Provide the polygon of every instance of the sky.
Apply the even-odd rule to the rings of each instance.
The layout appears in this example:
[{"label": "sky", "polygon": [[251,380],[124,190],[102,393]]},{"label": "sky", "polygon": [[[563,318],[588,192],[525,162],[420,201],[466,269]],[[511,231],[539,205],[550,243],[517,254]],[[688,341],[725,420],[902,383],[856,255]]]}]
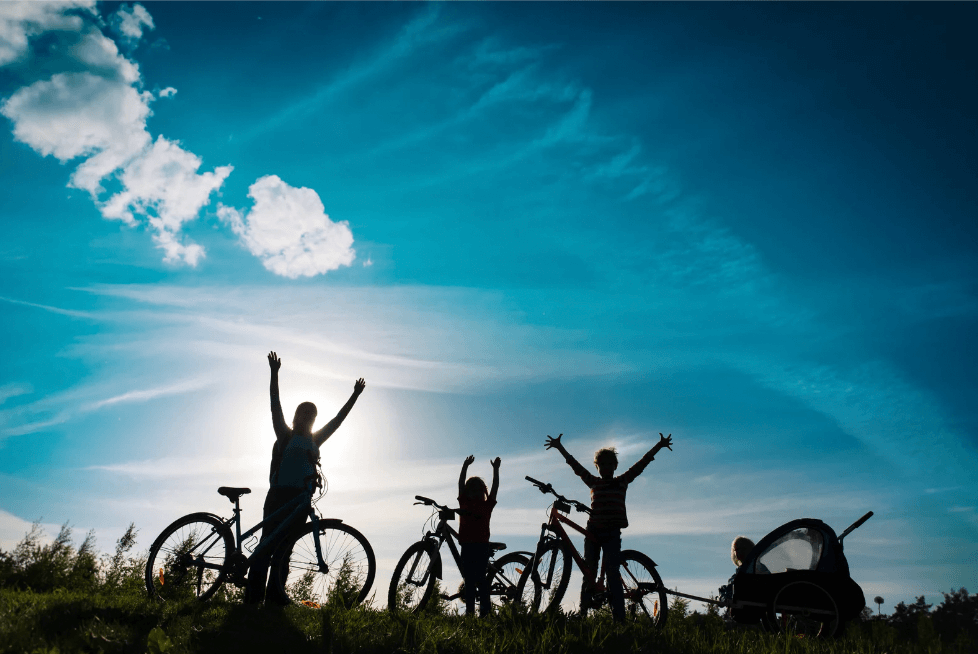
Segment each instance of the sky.
[{"label": "sky", "polygon": [[491,477],[490,458],[502,457],[500,492],[491,533],[514,549],[531,549],[550,503],[523,476],[549,481],[565,496],[587,501],[587,489],[543,440],[557,433],[585,466],[599,446],[616,446],[625,470],[666,433],[675,440],[628,489],[629,525],[622,546],[651,555],[668,587],[708,597],[733,573],[729,542],[740,533],[756,539],[791,519],[814,516],[841,531],[869,510],[876,515],[845,540],[853,577],[886,610],[922,595],[935,604],[951,589],[978,590],[978,374],[978,239],[976,54],[970,37],[978,15],[974,4],[370,3],[96,3],[0,3],[0,411],[0,547],[11,548],[37,520],[50,535],[66,522],[108,552],[132,521],[143,549],[175,518],[194,511],[229,512],[218,485],[252,487],[242,503],[246,522],[259,519],[272,448],[266,353],[278,352],[286,416],[303,400],[317,403],[321,425],[345,402],[359,376],[368,386],[343,426],[321,449],[329,491],[318,507],[363,531],[378,555],[377,603],[382,606],[395,560],[423,531],[428,512],[411,504],[417,493],[451,505],[462,460],[474,454],[473,474]]}]

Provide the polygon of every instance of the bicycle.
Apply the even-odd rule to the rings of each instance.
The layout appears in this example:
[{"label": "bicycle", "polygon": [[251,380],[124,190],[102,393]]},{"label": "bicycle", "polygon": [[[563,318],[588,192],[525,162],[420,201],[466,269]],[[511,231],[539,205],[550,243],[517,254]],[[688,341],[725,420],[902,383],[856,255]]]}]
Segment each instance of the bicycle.
[{"label": "bicycle", "polygon": [[[375,556],[369,542],[360,532],[336,518],[320,518],[312,503],[314,487],[311,483],[306,491],[242,534],[239,497],[251,492],[249,488],[219,487],[218,493],[228,498],[234,506],[232,518],[225,518],[206,512],[191,513],[173,522],[157,538],[151,546],[145,570],[145,581],[149,597],[164,601],[195,597],[201,601],[210,599],[226,581],[240,588],[246,585],[249,565],[256,555],[274,547],[271,566],[278,566],[283,591],[294,602],[317,608],[331,599],[338,599],[348,606],[362,602],[371,588],[376,570]],[[247,556],[241,546],[268,522],[284,518],[280,525]],[[291,522],[305,512],[311,520],[287,536],[284,531]],[[284,535],[286,540],[276,545],[277,540]]]},{"label": "bicycle", "polygon": [[[395,567],[389,590],[388,609],[395,613],[399,611],[417,613],[425,608],[433,596],[436,579],[442,579],[443,570],[440,549],[446,542],[458,569],[462,569],[459,549],[457,543],[458,533],[448,524],[459,510],[444,506],[426,497],[416,496],[416,503],[436,508],[431,518],[437,514],[438,519],[434,529],[426,531],[421,540],[411,545],[404,553]],[[505,543],[491,542],[487,577],[490,581],[490,597],[495,610],[512,603],[515,597],[517,582],[530,560],[531,552],[512,552],[498,559],[493,558],[496,553],[506,548]],[[441,599],[449,601],[457,600],[464,595],[461,586],[455,594],[441,594]]]},{"label": "bicycle", "polygon": [[[517,585],[516,599],[531,612],[549,612],[557,609],[566,592],[571,573],[571,559],[594,588],[591,606],[596,609],[609,599],[603,559],[599,576],[589,568],[581,555],[576,549],[563,525],[568,526],[584,535],[586,539],[592,539],[591,533],[565,516],[574,508],[579,512],[590,514],[592,510],[588,506],[558,494],[549,483],[544,483],[527,476],[526,478],[543,493],[555,495],[556,501],[550,506],[548,523],[542,524],[540,538],[530,564],[524,571]],[[638,617],[638,610],[653,622],[654,627],[661,628],[666,620],[668,609],[665,587],[656,569],[656,564],[645,554],[632,550],[622,550],[620,560],[620,576],[628,611],[633,619]]]}]

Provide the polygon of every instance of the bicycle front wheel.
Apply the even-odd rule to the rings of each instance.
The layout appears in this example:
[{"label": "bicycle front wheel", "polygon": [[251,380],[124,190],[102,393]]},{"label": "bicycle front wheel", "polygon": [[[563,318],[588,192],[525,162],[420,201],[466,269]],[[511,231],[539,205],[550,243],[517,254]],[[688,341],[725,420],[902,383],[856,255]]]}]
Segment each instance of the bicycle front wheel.
[{"label": "bicycle front wheel", "polygon": [[525,554],[514,552],[505,555],[491,563],[489,568],[490,580],[490,596],[493,608],[497,611],[504,606],[513,604],[516,600],[518,584],[521,576],[530,563],[530,557]]},{"label": "bicycle front wheel", "polygon": [[626,550],[621,553],[620,574],[623,586],[626,605],[626,613],[634,619],[642,619],[643,616],[651,621],[655,629],[661,629],[665,623],[668,612],[666,590],[652,560],[642,553],[632,550]]},{"label": "bicycle front wheel", "polygon": [[[356,605],[365,600],[374,580],[376,565],[374,553],[367,539],[354,528],[338,522],[326,524],[320,522],[318,532],[314,523],[307,523],[294,535],[284,541],[273,557],[278,563],[284,592],[293,603],[302,604],[316,608],[328,603],[337,603],[347,607]],[[317,540],[322,554],[322,566],[317,553]]]},{"label": "bicycle front wheel", "polygon": [[196,513],[182,517],[170,525],[159,535],[150,548],[145,570],[145,581],[149,597],[164,601],[192,598],[205,600],[212,596],[224,582],[234,550],[233,537],[226,525],[216,516],[206,513]]},{"label": "bicycle front wheel", "polygon": [[525,570],[519,581],[516,594],[516,601],[527,608],[531,612],[548,612],[556,610],[560,605],[567,588],[571,572],[571,560],[562,543],[556,540],[551,540],[538,547],[535,567],[531,570]]},{"label": "bicycle front wheel", "polygon": [[391,612],[400,612],[417,613],[424,609],[431,597],[435,586],[437,565],[440,555],[434,545],[425,541],[420,541],[410,546],[396,565],[389,589],[388,608]]}]

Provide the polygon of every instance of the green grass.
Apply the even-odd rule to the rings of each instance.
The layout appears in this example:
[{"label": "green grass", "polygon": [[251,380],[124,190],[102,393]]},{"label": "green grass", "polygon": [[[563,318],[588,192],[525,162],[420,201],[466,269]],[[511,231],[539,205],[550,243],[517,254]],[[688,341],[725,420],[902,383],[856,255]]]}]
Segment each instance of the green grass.
[{"label": "green grass", "polygon": [[[273,652],[332,654],[353,653],[512,654],[644,653],[693,654],[978,654],[978,598],[963,589],[946,594],[944,602],[932,612],[922,596],[909,606],[901,602],[889,618],[852,624],[841,638],[826,642],[793,638],[725,624],[717,613],[687,615],[688,603],[675,597],[665,629],[655,631],[647,620],[615,626],[606,607],[585,620],[565,615],[527,615],[504,611],[485,620],[444,614],[448,607],[435,601],[420,615],[397,615],[365,606],[350,608],[342,601],[330,602],[319,610],[301,606],[266,608],[242,605],[240,589],[226,586],[208,603],[189,599],[164,604],[148,599],[143,580],[145,557],[130,555],[137,532],[132,524],[116,543],[114,555],[97,555],[91,533],[77,549],[66,524],[51,542],[46,542],[37,524],[11,552],[0,551],[0,651],[30,654],[106,653]],[[384,579],[377,588],[386,588]]]},{"label": "green grass", "polygon": [[616,627],[605,614],[584,620],[563,615],[497,615],[485,620],[445,615],[398,616],[368,608],[324,607],[318,610],[294,605],[283,609],[254,607],[219,598],[203,603],[193,600],[163,606],[135,592],[94,593],[59,589],[41,594],[28,590],[0,589],[0,651],[33,653],[106,652],[199,652],[436,653],[529,653],[552,654],[654,652],[665,654],[733,652],[744,654],[854,653],[859,654],[969,654],[976,650],[964,640],[950,645],[925,633],[916,639],[903,638],[895,629],[881,622],[853,625],[844,637],[828,642],[805,641],[741,628],[726,628],[719,618],[695,615],[684,617],[672,616],[663,632],[655,632],[642,622]]}]

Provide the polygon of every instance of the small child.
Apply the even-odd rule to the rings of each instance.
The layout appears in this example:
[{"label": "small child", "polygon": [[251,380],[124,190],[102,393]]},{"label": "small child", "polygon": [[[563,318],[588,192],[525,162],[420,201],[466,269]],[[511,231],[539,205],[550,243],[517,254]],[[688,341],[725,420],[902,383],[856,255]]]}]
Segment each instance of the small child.
[{"label": "small child", "polygon": [[[638,476],[653,459],[655,454],[664,447],[671,450],[671,435],[663,437],[660,432],[660,441],[624,474],[615,477],[614,473],[618,466],[617,453],[613,448],[603,448],[595,453],[594,464],[601,476],[594,476],[569,454],[560,441],[562,434],[555,438],[548,436],[544,446],[548,449],[555,448],[564,456],[565,460],[591,490],[592,510],[587,523],[587,529],[593,538],[585,540],[584,555],[586,565],[596,572],[600,553],[604,553],[606,580],[613,617],[618,622],[625,620],[624,595],[619,574],[621,543],[621,529],[628,527],[625,505],[626,487]],[[580,616],[585,617],[590,606],[593,591],[590,581],[585,577],[581,593]]]},{"label": "small child", "polygon": [[744,536],[738,536],[733,541],[731,545],[731,560],[738,569],[756,544],[750,539]]},{"label": "small child", "polygon": [[[755,543],[750,539],[742,535],[735,538],[731,545],[731,558],[735,566],[740,568],[747,559],[755,547]],[[754,563],[753,573],[757,574],[770,574],[770,570],[762,563],[759,560]]]},{"label": "small child", "polygon": [[459,479],[459,540],[461,547],[462,574],[464,581],[463,597],[466,607],[466,615],[474,614],[476,594],[478,592],[480,607],[480,617],[485,617],[491,610],[489,582],[487,578],[487,571],[490,553],[489,541],[490,535],[489,524],[492,511],[495,505],[499,481],[499,469],[501,462],[499,457],[491,461],[493,476],[491,491],[487,489],[485,482],[481,477],[466,478],[468,466],[474,461],[474,456],[470,455],[464,460]]}]

